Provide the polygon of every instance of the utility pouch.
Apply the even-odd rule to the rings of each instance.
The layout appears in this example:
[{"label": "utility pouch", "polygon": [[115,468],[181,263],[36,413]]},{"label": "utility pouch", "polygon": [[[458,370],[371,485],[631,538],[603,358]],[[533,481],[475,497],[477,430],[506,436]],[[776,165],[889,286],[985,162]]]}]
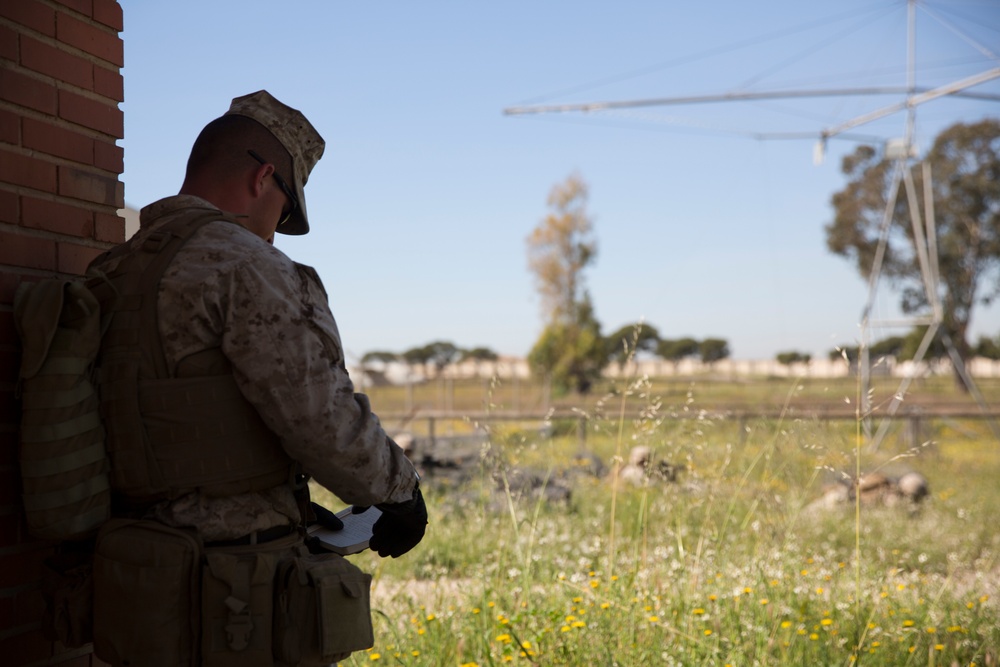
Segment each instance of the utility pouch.
[{"label": "utility pouch", "polygon": [[203,667],[272,667],[274,663],[272,652],[272,634],[274,603],[274,581],[278,563],[293,557],[305,551],[300,534],[292,534],[285,538],[262,544],[230,547],[206,547],[202,574],[202,593],[201,608],[202,618],[201,647]]},{"label": "utility pouch", "polygon": [[195,532],[171,528],[155,521],[115,519],[105,524],[98,535],[94,559],[94,653],[101,659],[116,667],[143,665],[149,667],[194,667],[199,664],[197,642],[200,611],[198,603],[200,571],[201,542]]},{"label": "utility pouch", "polygon": [[42,619],[42,632],[49,641],[58,641],[68,648],[78,648],[93,641],[93,598],[92,551],[82,548],[78,550],[61,550],[43,562],[41,589],[46,606]]},{"label": "utility pouch", "polygon": [[308,554],[282,563],[278,569],[274,626],[274,656],[283,664],[306,667],[325,666],[348,657],[352,652],[372,648],[374,641],[370,610],[370,593],[371,577],[338,554]]}]

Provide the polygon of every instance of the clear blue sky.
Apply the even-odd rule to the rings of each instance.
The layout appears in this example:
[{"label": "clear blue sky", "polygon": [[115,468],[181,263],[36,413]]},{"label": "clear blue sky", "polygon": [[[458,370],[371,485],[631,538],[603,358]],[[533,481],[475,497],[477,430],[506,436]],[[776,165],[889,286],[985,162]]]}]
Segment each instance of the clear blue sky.
[{"label": "clear blue sky", "polygon": [[[546,213],[550,188],[576,171],[589,184],[599,257],[586,276],[605,333],[643,318],[667,337],[726,338],[736,359],[767,359],[787,349],[823,356],[837,344],[855,341],[868,288],[851,263],[827,252],[823,228],[832,218],[830,196],[845,184],[838,164],[856,142],[831,140],[824,163],[813,166],[814,140],[760,139],[762,133],[819,131],[903,99],[896,95],[647,107],[590,114],[503,115],[512,106],[764,91],[905,85],[907,11],[905,0],[718,2],[591,1],[420,2],[123,0],[125,48],[125,200],[135,209],[178,190],[190,144],[203,125],[226,110],[233,97],[263,88],[305,113],[327,141],[326,152],[305,191],[313,232],[301,238],[279,236],[277,245],[296,260],[316,267],[325,283],[349,356],[380,349],[398,352],[442,338],[462,347],[486,346],[506,355],[525,355],[543,328],[539,303],[526,263],[525,239]],[[936,87],[1000,66],[1000,4],[995,0],[921,1],[917,14],[917,86]],[[917,139],[925,149],[938,132],[954,122],[1000,116],[1000,102],[943,99],[917,109]],[[897,114],[853,130],[878,142],[903,134],[904,115]],[[1000,334],[1000,304],[973,315],[973,337]],[[896,318],[896,295],[885,286],[879,293],[875,317]],[[1000,94],[1000,78],[972,90]],[[875,338],[903,332],[886,327]]]}]

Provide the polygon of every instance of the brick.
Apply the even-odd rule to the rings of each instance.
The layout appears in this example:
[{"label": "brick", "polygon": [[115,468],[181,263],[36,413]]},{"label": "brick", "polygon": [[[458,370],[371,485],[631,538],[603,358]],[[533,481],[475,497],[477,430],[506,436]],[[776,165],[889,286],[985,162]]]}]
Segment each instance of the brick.
[{"label": "brick", "polygon": [[77,132],[31,118],[23,118],[23,134],[22,145],[27,148],[88,165],[94,164],[94,140]]},{"label": "brick", "polygon": [[63,273],[78,275],[83,275],[91,261],[103,252],[103,249],[66,242],[57,242],[58,270]]},{"label": "brick", "polygon": [[106,29],[83,22],[64,12],[58,12],[56,19],[56,35],[58,40],[120,67],[124,66],[123,47],[123,41],[117,32]]},{"label": "brick", "polygon": [[64,119],[118,138],[123,137],[124,127],[122,111],[114,104],[110,104],[84,97],[66,90],[60,90],[58,94],[59,116]]},{"label": "brick", "polygon": [[64,165],[59,167],[59,175],[58,194],[80,200],[119,207],[116,194],[118,182],[116,178],[107,175],[94,173]]},{"label": "brick", "polygon": [[64,51],[53,46],[27,36],[22,36],[20,48],[21,64],[28,69],[50,76],[60,81],[66,82],[90,90],[94,87],[92,63],[83,57]]},{"label": "brick", "polygon": [[0,68],[0,99],[44,113],[52,115],[56,113],[58,100],[57,91],[54,85],[25,75],[7,68]]},{"label": "brick", "polygon": [[20,117],[16,114],[12,112],[0,109],[0,141],[16,145],[20,143]]},{"label": "brick", "polygon": [[24,665],[46,660],[52,655],[52,644],[45,639],[39,630],[34,630],[8,637],[0,642],[0,655],[4,656],[5,663],[11,665]]},{"label": "brick", "polygon": [[56,187],[56,180],[57,170],[55,165],[40,158],[31,156],[27,156],[0,149],[0,182],[23,186],[53,193]]},{"label": "brick", "polygon": [[92,0],[57,0],[55,1],[88,17],[92,15],[93,10],[92,5]]},{"label": "brick", "polygon": [[55,36],[55,11],[51,8],[36,0],[18,0],[12,1],[0,2],[0,15],[10,19],[19,24],[48,36]]},{"label": "brick", "polygon": [[0,264],[50,271],[56,270],[56,247],[52,241],[14,234],[0,230]]},{"label": "brick", "polygon": [[119,32],[123,31],[123,11],[121,6],[117,0],[93,0],[93,11],[92,15],[95,20]]},{"label": "brick", "polygon": [[18,224],[20,219],[20,207],[18,198],[16,194],[8,191],[0,190],[0,222],[4,222],[14,224]]},{"label": "brick", "polygon": [[0,514],[0,547],[9,547],[17,545],[21,542],[21,529],[20,512],[16,513],[10,513]]},{"label": "brick", "polygon": [[22,197],[21,205],[22,209],[22,223],[25,228],[41,229],[52,232],[84,238],[92,237],[94,228],[93,221],[94,215],[91,211],[75,206],[53,201],[26,197]]},{"label": "brick", "polygon": [[119,216],[99,213],[95,214],[95,239],[98,241],[118,244],[124,242],[125,238],[125,226],[124,219]]},{"label": "brick", "polygon": [[111,172],[116,174],[120,174],[124,172],[123,152],[123,148],[110,141],[101,141],[99,140],[94,142],[94,158],[93,162],[94,166]]},{"label": "brick", "polygon": [[[15,292],[18,286],[26,277],[8,269],[0,272],[0,304],[5,304],[9,305],[13,303]],[[6,242],[6,236],[0,231],[0,243]],[[1,442],[4,434],[0,430],[0,440]]]},{"label": "brick", "polygon": [[99,94],[119,102],[124,101],[124,94],[123,77],[119,69],[112,70],[98,65],[93,66],[94,91]]},{"label": "brick", "polygon": [[19,34],[6,26],[0,26],[0,59],[5,59],[16,63],[18,56]]}]

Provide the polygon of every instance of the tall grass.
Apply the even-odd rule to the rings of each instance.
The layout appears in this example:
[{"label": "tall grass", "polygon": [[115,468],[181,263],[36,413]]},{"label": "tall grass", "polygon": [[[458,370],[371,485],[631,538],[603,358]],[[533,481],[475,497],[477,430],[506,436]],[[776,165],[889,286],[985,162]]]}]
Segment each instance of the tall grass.
[{"label": "tall grass", "polygon": [[[1000,515],[1000,447],[984,422],[938,422],[930,434],[931,444],[914,450],[896,433],[873,455],[861,449],[858,424],[798,420],[785,410],[779,419],[736,423],[711,420],[696,383],[664,399],[653,382],[637,377],[588,406],[588,449],[608,465],[610,473],[599,478],[578,473],[579,440],[571,433],[520,429],[507,423],[484,424],[490,436],[472,480],[456,486],[427,477],[422,485],[432,518],[426,538],[414,551],[395,561],[365,553],[352,558],[374,575],[376,648],[353,656],[343,664],[493,665],[511,662],[538,665],[975,665],[995,664],[1000,651],[1000,537],[995,518]],[[888,473],[914,468],[928,477],[932,494],[920,509],[846,505],[827,510],[811,507],[826,482],[878,468]],[[677,482],[655,481],[639,488],[624,484],[613,474],[636,444],[651,447],[656,458],[684,466]],[[527,470],[551,486],[572,478],[570,502],[555,502],[512,485],[513,472]],[[781,403],[790,406],[806,388],[785,381]],[[640,408],[637,419],[625,419],[625,405]],[[492,392],[486,404],[500,405]]]}]

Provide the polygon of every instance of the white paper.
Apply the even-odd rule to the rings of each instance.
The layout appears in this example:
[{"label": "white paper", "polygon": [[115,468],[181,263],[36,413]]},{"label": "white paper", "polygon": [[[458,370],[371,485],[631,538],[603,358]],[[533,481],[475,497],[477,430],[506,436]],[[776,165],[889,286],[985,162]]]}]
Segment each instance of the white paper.
[{"label": "white paper", "polygon": [[374,506],[359,514],[352,514],[352,506],[335,514],[344,523],[344,528],[336,532],[316,524],[308,528],[309,535],[317,538],[325,549],[344,555],[348,555],[358,553],[368,548],[374,523],[381,515],[381,511]]}]

